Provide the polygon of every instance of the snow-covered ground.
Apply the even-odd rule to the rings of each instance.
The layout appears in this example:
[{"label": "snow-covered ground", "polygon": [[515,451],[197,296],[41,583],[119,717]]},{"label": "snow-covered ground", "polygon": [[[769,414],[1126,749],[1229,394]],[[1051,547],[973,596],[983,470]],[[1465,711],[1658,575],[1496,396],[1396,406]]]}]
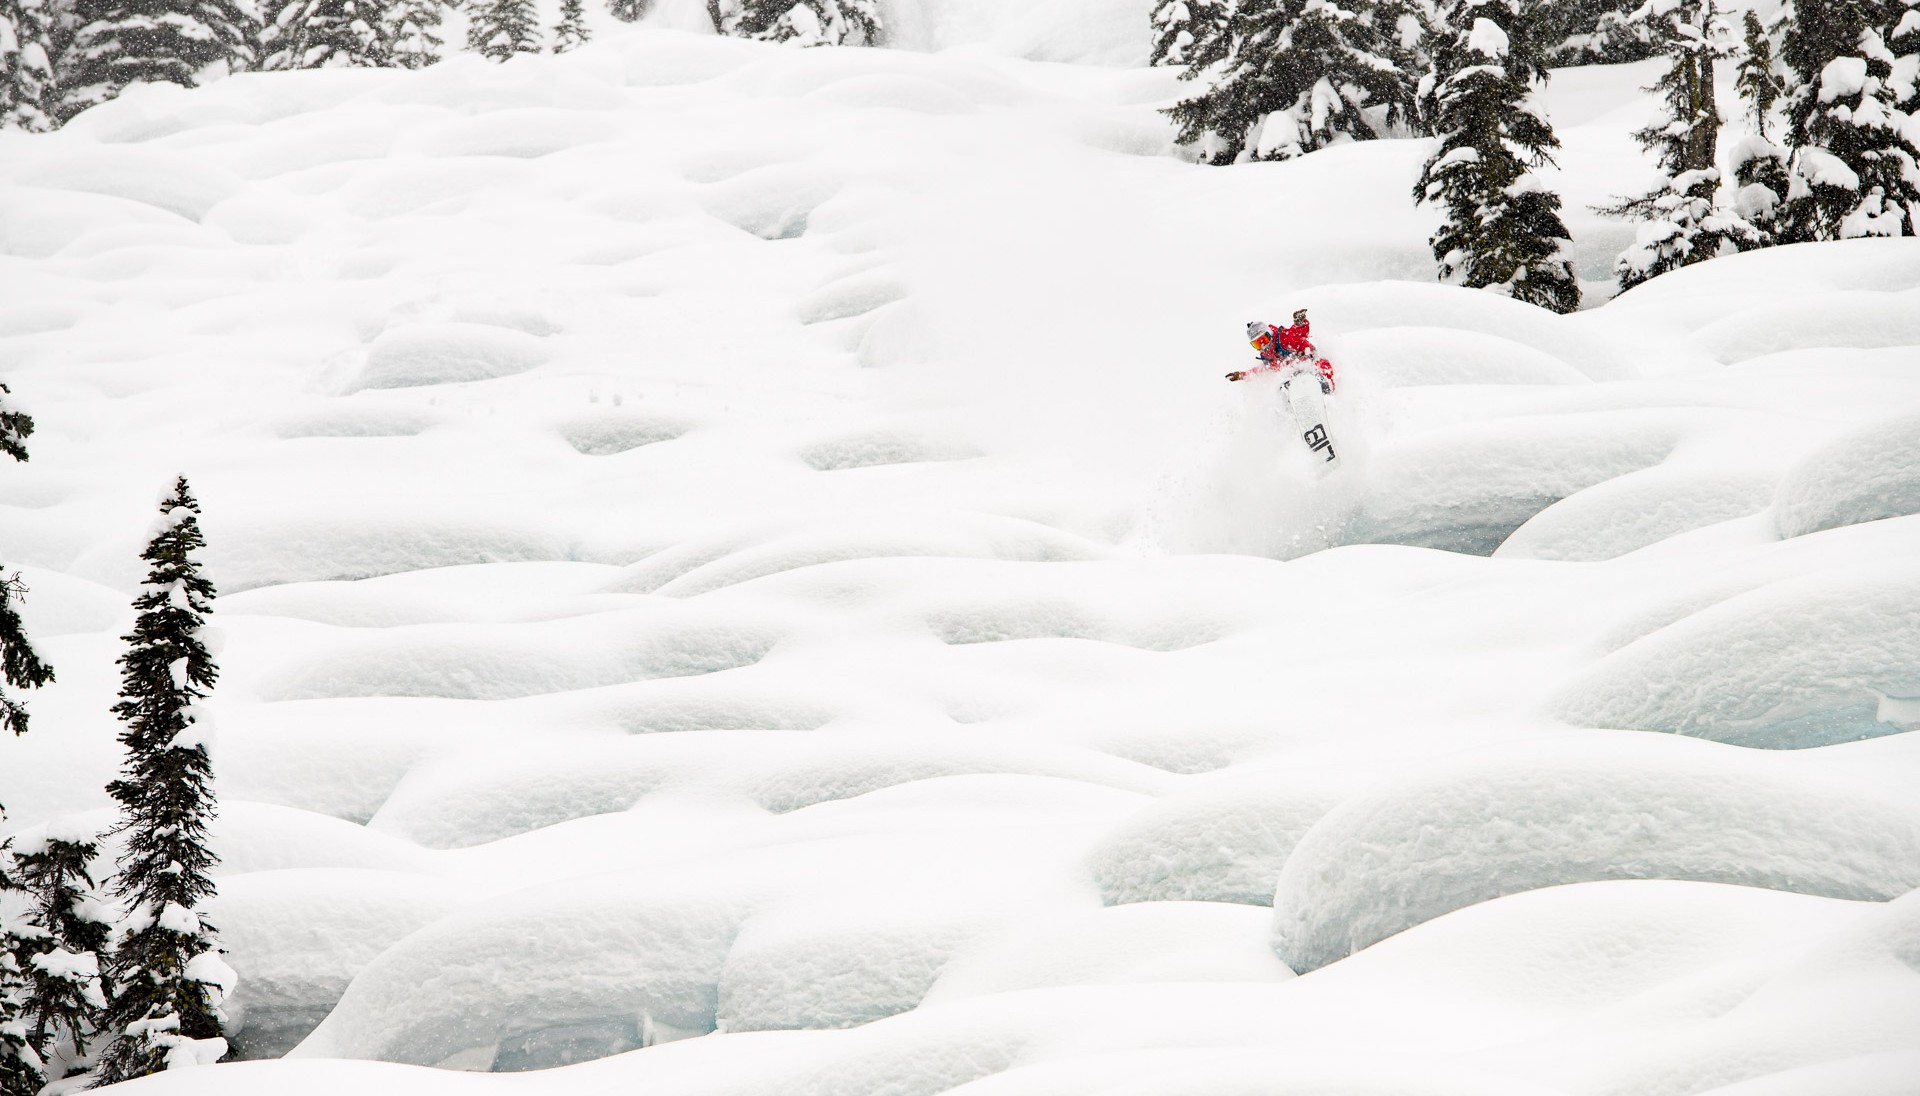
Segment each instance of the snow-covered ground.
[{"label": "snow-covered ground", "polygon": [[[27,624],[60,681],[33,696],[34,732],[0,742],[5,833],[72,816],[106,824],[118,652],[156,492],[184,472],[203,502],[219,634],[220,927],[239,977],[233,1043],[251,1062],[136,1081],[134,1091],[709,1094],[1747,1096],[1920,1092],[1920,734],[1920,612],[1920,241],[1790,247],[1685,269],[1601,306],[1612,256],[1631,236],[1586,208],[1639,187],[1649,65],[1562,71],[1547,91],[1588,310],[1566,317],[1432,282],[1428,214],[1408,203],[1425,142],[1347,145],[1289,163],[1206,170],[1174,158],[1159,108],[1183,90],[1170,72],[1139,68],[1145,0],[895,4],[906,49],[798,51],[689,33],[683,3],[567,57],[236,77],[197,91],[143,88],[47,137],[0,133],[0,375],[38,420],[31,464],[0,466],[0,557],[28,581]],[[1323,480],[1281,430],[1270,389],[1220,380],[1247,360],[1242,325],[1300,307],[1342,373],[1334,411],[1344,466]],[[511,1078],[457,1072],[540,1062],[566,1041],[633,1053]]]}]

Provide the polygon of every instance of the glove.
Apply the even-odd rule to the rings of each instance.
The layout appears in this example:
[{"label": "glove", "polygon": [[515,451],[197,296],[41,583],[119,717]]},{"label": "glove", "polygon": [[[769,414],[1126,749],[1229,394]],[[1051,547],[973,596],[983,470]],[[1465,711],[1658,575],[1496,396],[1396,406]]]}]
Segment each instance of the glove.
[{"label": "glove", "polygon": [[1226,378],[1230,381],[1238,381],[1244,378],[1246,372],[1236,371],[1225,374]]},{"label": "glove", "polygon": [[1330,381],[1324,377],[1320,377],[1320,385],[1324,395],[1330,395],[1332,391],[1332,385]]}]

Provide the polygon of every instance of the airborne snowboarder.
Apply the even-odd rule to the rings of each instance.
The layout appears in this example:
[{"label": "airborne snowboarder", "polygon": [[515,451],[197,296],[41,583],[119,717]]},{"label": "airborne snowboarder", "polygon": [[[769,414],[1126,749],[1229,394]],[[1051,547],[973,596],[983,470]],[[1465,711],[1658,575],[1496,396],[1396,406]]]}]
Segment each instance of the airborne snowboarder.
[{"label": "airborne snowboarder", "polygon": [[1260,356],[1260,362],[1251,368],[1226,374],[1228,381],[1238,381],[1252,375],[1270,372],[1289,373],[1317,369],[1323,394],[1330,394],[1335,386],[1332,362],[1317,356],[1317,351],[1309,339],[1310,328],[1306,309],[1298,309],[1293,314],[1293,323],[1285,328],[1259,321],[1248,323],[1247,330],[1249,341]]},{"label": "airborne snowboarder", "polygon": [[1247,325],[1248,338],[1261,360],[1249,369],[1227,373],[1228,381],[1239,381],[1255,375],[1273,373],[1279,376],[1279,394],[1284,413],[1308,450],[1320,458],[1321,472],[1330,471],[1339,460],[1327,424],[1325,397],[1334,391],[1334,370],[1330,361],[1320,356],[1308,337],[1310,332],[1306,308],[1294,311],[1291,325],[1284,328],[1257,320]]}]

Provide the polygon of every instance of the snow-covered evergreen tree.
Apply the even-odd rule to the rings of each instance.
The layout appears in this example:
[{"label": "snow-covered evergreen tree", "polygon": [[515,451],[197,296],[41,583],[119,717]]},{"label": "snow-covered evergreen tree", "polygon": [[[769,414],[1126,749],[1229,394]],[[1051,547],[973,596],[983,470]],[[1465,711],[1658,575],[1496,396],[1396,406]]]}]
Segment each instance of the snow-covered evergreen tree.
[{"label": "snow-covered evergreen tree", "polygon": [[652,6],[653,0],[608,0],[608,9],[610,14],[620,21],[629,23],[636,22],[647,14]]},{"label": "snow-covered evergreen tree", "polygon": [[1234,0],[1160,0],[1151,15],[1153,38],[1149,63],[1156,66],[1184,66],[1195,72],[1224,58],[1231,49],[1231,22],[1235,7]]},{"label": "snow-covered evergreen tree", "polygon": [[439,31],[444,17],[444,6],[440,0],[392,0],[384,11],[384,35],[389,45],[389,64],[410,69],[423,68],[440,60],[444,41]]},{"label": "snow-covered evergreen tree", "polygon": [[[0,684],[17,688],[36,688],[54,681],[54,672],[40,658],[28,638],[17,605],[27,590],[17,575],[0,571]],[[34,432],[34,421],[30,415],[11,405],[7,399],[11,389],[0,382],[0,455],[24,462],[30,458],[25,442]],[[25,704],[9,696],[5,688],[0,688],[0,732],[25,733],[29,724],[29,714]]]},{"label": "snow-covered evergreen tree", "polygon": [[562,0],[559,21],[554,29],[552,51],[556,53],[568,52],[586,43],[591,38],[591,32],[586,24],[583,0]]},{"label": "snow-covered evergreen tree", "polygon": [[467,47],[494,61],[503,62],[520,53],[540,52],[540,31],[537,14],[532,0],[472,0],[468,5],[469,23],[467,35]]},{"label": "snow-covered evergreen tree", "polygon": [[99,957],[106,952],[111,932],[111,914],[95,893],[89,865],[99,851],[90,834],[75,832],[42,833],[22,839],[15,845],[15,880],[32,902],[27,922],[34,928],[19,959],[28,984],[28,1039],[52,1079],[60,1079],[71,1065],[86,1056],[89,1041],[98,1030],[106,1004],[100,984]]},{"label": "snow-covered evergreen tree", "polygon": [[1443,279],[1474,288],[1489,288],[1563,314],[1578,307],[1580,291],[1562,246],[1571,239],[1559,214],[1560,200],[1528,170],[1548,162],[1558,143],[1550,126],[1528,100],[1534,82],[1546,78],[1539,50],[1529,39],[1519,0],[1450,0],[1441,8],[1429,50],[1434,62],[1423,87],[1440,147],[1424,166],[1414,192],[1414,200],[1442,207],[1446,220],[1429,240]]},{"label": "snow-covered evergreen tree", "polygon": [[41,933],[27,920],[32,897],[15,876],[10,843],[0,842],[0,1096],[35,1096],[46,1083],[44,1065],[33,1047],[29,1032],[30,1020],[29,983],[24,959],[29,953],[31,944]]},{"label": "snow-covered evergreen tree", "polygon": [[15,407],[7,400],[12,390],[5,384],[0,382],[0,456],[6,456],[18,461],[26,461],[30,458],[24,443],[34,430],[34,422],[31,416]]},{"label": "snow-covered evergreen tree", "polygon": [[1543,45],[1544,62],[1553,67],[1632,62],[1649,58],[1661,51],[1654,28],[1637,15],[1644,0],[1559,0],[1531,4],[1526,16],[1536,25],[1535,38]]},{"label": "snow-covered evergreen tree", "polygon": [[1632,217],[1640,222],[1635,243],[1620,255],[1615,267],[1621,292],[1668,271],[1717,256],[1728,246],[1757,246],[1762,240],[1759,233],[1733,210],[1719,203],[1720,179],[1717,156],[1721,119],[1714,96],[1716,59],[1731,52],[1729,37],[1712,0],[1649,0],[1636,13],[1664,44],[1671,67],[1649,91],[1658,94],[1664,107],[1661,118],[1633,135],[1643,148],[1654,152],[1664,178],[1650,193],[1601,210],[1612,215]]},{"label": "snow-covered evergreen tree", "polygon": [[1392,37],[1375,25],[1372,0],[1281,0],[1277,3],[1243,4],[1233,20],[1234,51],[1204,92],[1173,106],[1168,113],[1180,127],[1177,139],[1209,163],[1292,158],[1341,141],[1373,139],[1411,118],[1412,85],[1393,57]]},{"label": "snow-covered evergreen tree", "polygon": [[0,126],[45,131],[54,127],[55,95],[53,63],[54,47],[54,21],[48,0],[0,0]]},{"label": "snow-covered evergreen tree", "polygon": [[878,0],[719,0],[713,8],[720,33],[731,36],[794,43],[803,46],[869,46],[881,43],[884,30]]},{"label": "snow-covered evergreen tree", "polygon": [[[27,590],[18,574],[0,573],[0,676],[8,686],[19,688],[37,688],[54,681],[54,672],[38,655],[27,636],[17,606]],[[30,725],[27,706],[0,689],[0,731],[9,731],[16,735],[25,733]]]},{"label": "snow-covered evergreen tree", "polygon": [[1887,37],[1887,44],[1894,57],[1891,80],[1898,109],[1910,117],[1920,116],[1920,0],[1903,0],[1895,6],[1893,26]]},{"label": "snow-covered evergreen tree", "polygon": [[1727,153],[1736,189],[1733,202],[1734,211],[1753,229],[1753,236],[1733,241],[1743,250],[1779,243],[1779,217],[1788,189],[1788,153],[1771,140],[1774,111],[1784,89],[1774,57],[1772,39],[1756,13],[1750,10],[1743,14],[1743,44],[1736,67],[1736,85],[1745,107],[1748,132],[1733,142]]},{"label": "snow-covered evergreen tree", "polygon": [[135,82],[170,82],[190,87],[212,76],[245,69],[254,62],[254,17],[240,0],[75,0],[72,11],[75,24],[74,36],[56,60],[56,77],[60,90],[59,117],[62,121],[86,108],[111,99]]},{"label": "snow-covered evergreen tree", "polygon": [[267,7],[270,18],[262,33],[262,69],[277,70],[334,67],[386,67],[392,63],[384,0],[281,0]]},{"label": "snow-covered evergreen tree", "polygon": [[133,606],[138,614],[123,657],[121,700],[112,710],[125,726],[119,738],[127,752],[122,778],[109,784],[108,793],[122,805],[118,831],[126,841],[111,887],[126,909],[126,928],[109,961],[107,1033],[112,1042],[101,1060],[99,1083],[110,1084],[169,1068],[216,1060],[225,1053],[221,1008],[232,973],[219,958],[214,931],[198,910],[216,888],[209,872],[218,859],[207,845],[206,826],[215,809],[205,727],[197,708],[216,682],[217,669],[200,636],[215,591],[192,554],[204,544],[197,522],[198,506],[182,476],[161,504],[156,530],[143,555],[151,570]]},{"label": "snow-covered evergreen tree", "polygon": [[1920,234],[1913,212],[1920,199],[1920,155],[1892,79],[1895,61],[1884,37],[1895,24],[1888,0],[1794,0],[1780,55],[1791,76],[1784,106],[1788,123],[1787,142],[1794,150],[1782,234],[1791,241]]}]

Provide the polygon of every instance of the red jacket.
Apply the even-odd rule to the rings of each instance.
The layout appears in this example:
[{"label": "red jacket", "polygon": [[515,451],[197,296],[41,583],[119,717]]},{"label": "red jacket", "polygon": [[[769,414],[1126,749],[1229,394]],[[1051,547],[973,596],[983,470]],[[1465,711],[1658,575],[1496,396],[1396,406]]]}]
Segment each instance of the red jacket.
[{"label": "red jacket", "polygon": [[1252,373],[1266,372],[1310,364],[1314,365],[1331,386],[1334,380],[1333,368],[1329,360],[1317,357],[1317,351],[1309,339],[1310,325],[1305,319],[1298,323],[1285,328],[1268,325],[1273,335],[1276,349],[1261,353],[1261,363],[1245,372]]}]

